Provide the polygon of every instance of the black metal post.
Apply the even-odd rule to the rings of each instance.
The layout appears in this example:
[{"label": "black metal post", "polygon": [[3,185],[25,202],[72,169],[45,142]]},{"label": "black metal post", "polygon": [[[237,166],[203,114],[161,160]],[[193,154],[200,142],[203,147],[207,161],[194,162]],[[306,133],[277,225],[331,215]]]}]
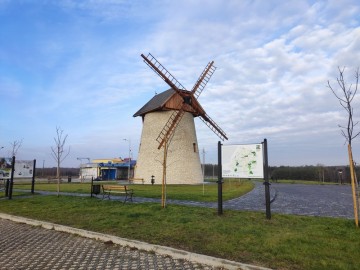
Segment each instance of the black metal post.
[{"label": "black metal post", "polygon": [[13,156],[12,159],[11,172],[11,176],[9,186],[9,191],[8,198],[11,199],[12,199],[13,183],[14,174],[15,166],[15,156]]},{"label": "black metal post", "polygon": [[33,173],[32,180],[31,193],[34,194],[35,179],[36,169],[36,159],[34,159],[33,164]]},{"label": "black metal post", "polygon": [[268,169],[268,158],[267,143],[267,139],[264,139],[263,145],[264,149],[263,148],[264,158],[264,176],[265,194],[266,212],[266,217],[267,219],[271,219],[270,197],[270,187]]},{"label": "black metal post", "polygon": [[223,213],[223,208],[222,191],[222,182],[223,184],[222,177],[222,164],[221,147],[221,143],[222,142],[218,141],[218,182],[217,180],[218,186],[218,215],[222,215]]},{"label": "black metal post", "polygon": [[9,195],[10,180],[8,179],[6,179],[5,184],[5,197],[8,197]]},{"label": "black metal post", "polygon": [[91,197],[93,197],[93,183],[94,177],[92,177],[91,182]]}]

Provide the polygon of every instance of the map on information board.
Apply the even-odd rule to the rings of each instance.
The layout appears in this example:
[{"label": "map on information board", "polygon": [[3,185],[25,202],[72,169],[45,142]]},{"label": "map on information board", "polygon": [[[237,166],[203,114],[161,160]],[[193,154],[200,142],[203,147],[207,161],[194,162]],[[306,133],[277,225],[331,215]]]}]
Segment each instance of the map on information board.
[{"label": "map on information board", "polygon": [[222,145],[222,177],[229,178],[263,178],[263,155],[262,144],[249,144],[245,145]]}]

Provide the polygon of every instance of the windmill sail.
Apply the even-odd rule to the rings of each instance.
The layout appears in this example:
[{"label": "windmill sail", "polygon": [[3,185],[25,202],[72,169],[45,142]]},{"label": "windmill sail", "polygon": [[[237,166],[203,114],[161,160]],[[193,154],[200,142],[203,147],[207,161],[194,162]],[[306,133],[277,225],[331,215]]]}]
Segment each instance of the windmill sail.
[{"label": "windmill sail", "polygon": [[141,55],[143,58],[145,62],[150,68],[154,70],[154,72],[158,74],[168,85],[176,91],[182,96],[181,90],[185,90],[181,83],[177,81],[175,77],[163,66],[162,66],[160,62],[156,60],[156,58],[149,53],[147,57],[142,54]]},{"label": "windmill sail", "polygon": [[205,87],[207,83],[210,79],[213,73],[215,72],[216,68],[213,64],[214,64],[214,61],[212,61],[208,63],[208,64],[205,68],[191,91],[192,95],[193,94],[197,99]]},{"label": "windmill sail", "polygon": [[170,141],[175,130],[182,118],[185,112],[182,108],[181,110],[177,111],[173,111],[170,117],[166,123],[164,127],[156,139],[159,144],[158,149],[162,149],[161,148],[165,142],[169,142]]},{"label": "windmill sail", "polygon": [[215,133],[220,139],[224,141],[225,139],[228,140],[228,139],[225,133],[205,112],[205,115],[200,115],[199,118]]},{"label": "windmill sail", "polygon": [[[142,54],[141,55],[146,63],[173,89],[181,96],[184,97],[183,91],[185,91],[185,89],[180,82],[179,83],[173,75],[153,56],[149,53],[147,57]],[[168,142],[171,138],[173,134],[181,119],[185,112],[183,109],[177,111],[173,111],[165,125],[156,139],[159,143],[158,150],[162,147],[166,141]],[[182,107],[182,104],[179,104],[179,107]]]}]

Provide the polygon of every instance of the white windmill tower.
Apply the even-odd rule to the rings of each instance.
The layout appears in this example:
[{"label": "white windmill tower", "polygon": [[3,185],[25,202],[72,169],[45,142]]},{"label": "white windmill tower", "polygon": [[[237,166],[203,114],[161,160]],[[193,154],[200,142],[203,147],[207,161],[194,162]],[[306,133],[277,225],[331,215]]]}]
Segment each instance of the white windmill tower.
[{"label": "white windmill tower", "polygon": [[198,117],[216,134],[223,140],[228,138],[225,133],[207,114],[199,103],[197,99],[210,79],[216,68],[213,61],[207,65],[197,81],[191,91],[186,90],[150,53],[146,56],[142,55],[145,63],[149,65],[171,88],[168,90],[156,95],[134,114],[134,117],[142,116],[143,126],[135,174],[135,178],[143,178],[147,184],[154,175],[156,183],[160,183],[162,178],[166,178],[166,184],[198,184],[203,182],[203,178],[194,121],[194,117]]}]

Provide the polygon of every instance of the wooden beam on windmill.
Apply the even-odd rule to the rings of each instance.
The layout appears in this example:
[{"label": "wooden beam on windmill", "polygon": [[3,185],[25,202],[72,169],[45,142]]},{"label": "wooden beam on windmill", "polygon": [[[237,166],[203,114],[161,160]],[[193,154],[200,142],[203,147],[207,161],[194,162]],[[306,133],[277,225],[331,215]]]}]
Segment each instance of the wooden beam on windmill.
[{"label": "wooden beam on windmill", "polygon": [[[216,68],[214,65],[214,61],[210,61],[207,65],[201,74],[199,78],[192,89],[191,94],[197,98],[199,97],[203,90],[213,74],[215,72]],[[199,118],[223,141],[228,139],[225,133],[206,113],[200,114],[199,113]]]},{"label": "wooden beam on windmill", "polygon": [[228,138],[226,134],[206,113],[204,115],[200,115],[199,118],[215,133],[220,139],[224,141],[225,139],[228,140]]},{"label": "wooden beam on windmill", "polygon": [[185,89],[180,82],[179,83],[173,75],[163,66],[161,64],[156,58],[149,53],[148,56],[146,56],[142,54],[141,55],[144,60],[144,61],[150,68],[154,70],[154,72],[158,74],[168,85],[182,96],[184,96],[181,92],[181,90],[185,91]]},{"label": "wooden beam on windmill", "polygon": [[199,78],[191,91],[192,95],[198,98],[201,93],[205,87],[207,83],[210,79],[214,72],[215,72],[216,68],[214,65],[214,61],[212,61],[208,63],[203,72],[201,74]]}]

